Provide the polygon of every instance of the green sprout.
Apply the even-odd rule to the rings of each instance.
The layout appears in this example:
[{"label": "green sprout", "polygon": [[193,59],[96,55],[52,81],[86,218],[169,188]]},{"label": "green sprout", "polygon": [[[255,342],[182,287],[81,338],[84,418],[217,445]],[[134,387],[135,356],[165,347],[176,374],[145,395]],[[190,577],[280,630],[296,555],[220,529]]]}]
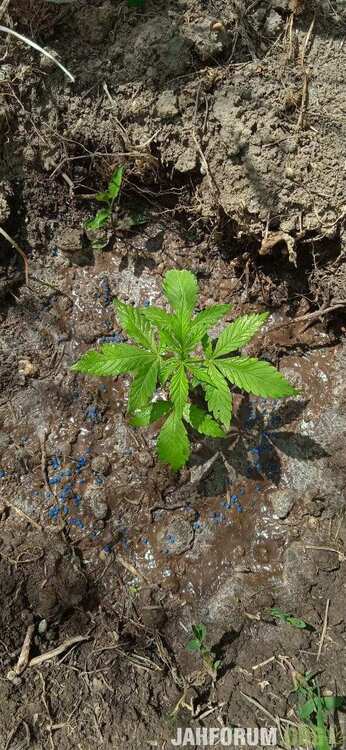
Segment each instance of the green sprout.
[{"label": "green sprout", "polygon": [[280,608],[274,607],[268,610],[268,614],[274,618],[291,625],[292,626],[299,629],[311,629],[311,627],[303,620],[292,615],[288,613],[283,612]]},{"label": "green sprout", "polygon": [[204,668],[214,681],[217,675],[217,672],[221,665],[221,661],[215,659],[215,655],[212,651],[206,644],[206,638],[207,632],[205,624],[192,625],[193,638],[187,643],[186,650],[191,653],[197,653],[202,659]]},{"label": "green sprout", "polygon": [[[172,312],[153,306],[136,308],[119,300],[114,302],[118,318],[123,329],[135,343],[104,344],[97,350],[89,350],[71,367],[72,371],[95,376],[116,377],[125,373],[133,375],[128,397],[128,409],[131,425],[143,428],[158,420],[165,418],[157,440],[157,454],[161,460],[177,471],[187,463],[190,453],[190,442],[187,428],[192,428],[204,436],[224,439],[229,431],[232,417],[232,394],[230,387],[235,387],[257,396],[276,398],[295,396],[299,393],[270,363],[250,357],[229,356],[248,344],[268,318],[268,312],[244,314],[225,327],[217,339],[213,340],[208,333],[231,309],[231,304],[216,304],[194,314],[198,295],[198,284],[194,274],[185,270],[169,270],[164,277],[163,290]],[[195,403],[198,387],[203,390],[205,409]],[[155,397],[157,387],[166,389],[167,399]]]},{"label": "green sprout", "polygon": [[304,675],[294,672],[293,677],[295,694],[297,701],[297,713],[302,725],[288,727],[285,733],[285,742],[288,747],[299,745],[311,746],[316,750],[329,750],[333,747],[342,746],[343,742],[342,737],[336,737],[333,718],[335,711],[344,707],[346,697],[334,695],[322,695],[316,677],[309,672]]},{"label": "green sprout", "polygon": [[106,191],[94,194],[95,200],[104,204],[104,207],[99,210],[93,218],[88,220],[85,224],[85,227],[90,230],[99,230],[103,228],[111,222],[114,204],[119,195],[121,188],[124,168],[120,165],[113,173]]}]

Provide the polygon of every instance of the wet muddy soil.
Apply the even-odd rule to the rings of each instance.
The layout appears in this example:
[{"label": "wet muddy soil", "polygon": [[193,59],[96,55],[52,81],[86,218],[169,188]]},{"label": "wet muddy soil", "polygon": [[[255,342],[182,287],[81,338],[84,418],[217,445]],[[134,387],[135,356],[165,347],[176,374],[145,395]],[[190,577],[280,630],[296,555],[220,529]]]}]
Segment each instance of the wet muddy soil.
[{"label": "wet muddy soil", "polygon": [[[14,0],[0,10],[0,22],[38,42],[59,59],[76,79],[73,85],[50,60],[5,34],[0,38],[0,225],[29,258],[29,280],[26,284],[22,256],[0,235],[1,394],[0,399],[0,658],[1,748],[91,750],[96,744],[108,749],[171,748],[178,727],[265,726],[270,715],[296,721],[293,674],[318,671],[321,688],[346,695],[345,638],[346,351],[345,346],[345,48],[345,10],[341,2],[298,3],[291,0],[207,2],[192,0],[146,3],[143,11],[128,8],[125,2]],[[300,396],[281,403],[235,395],[235,421],[228,440],[202,440],[191,434],[193,449],[188,468],[176,475],[155,459],[156,428],[133,430],[126,419],[128,379],[94,381],[72,373],[69,366],[89,347],[123,340],[112,306],[114,296],[135,304],[162,304],[161,282],[168,268],[190,268],[198,277],[202,303],[231,302],[232,314],[269,309],[271,316],[263,333],[246,351],[274,363],[300,389]],[[125,165],[121,199],[101,252],[84,223],[98,207],[91,195],[105,188],[115,166]],[[221,664],[215,680],[197,656],[186,651],[193,623],[205,623],[208,643]],[[272,617],[272,606],[303,619],[308,627],[300,629]]]}]

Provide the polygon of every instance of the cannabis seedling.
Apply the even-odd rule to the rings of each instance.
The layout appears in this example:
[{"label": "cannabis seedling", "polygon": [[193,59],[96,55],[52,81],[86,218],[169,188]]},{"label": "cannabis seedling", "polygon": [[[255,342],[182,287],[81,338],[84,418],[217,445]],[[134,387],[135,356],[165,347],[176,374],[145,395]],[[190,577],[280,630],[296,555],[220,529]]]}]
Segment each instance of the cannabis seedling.
[{"label": "cannabis seedling", "polygon": [[198,653],[202,659],[204,668],[213,679],[216,679],[217,671],[221,664],[221,660],[215,660],[215,655],[212,651],[206,644],[206,638],[207,632],[205,624],[192,625],[193,638],[187,643],[186,650],[191,653]]},{"label": "cannabis seedling", "polygon": [[[217,304],[193,314],[197,302],[198,288],[196,276],[188,271],[171,270],[165,274],[163,290],[173,312],[153,306],[135,308],[118,300],[114,303],[121,326],[136,345],[125,343],[102,345],[99,350],[89,350],[72,367],[73,371],[96,376],[116,376],[128,372],[134,375],[129,392],[128,407],[132,426],[145,426],[165,417],[157,442],[158,457],[176,471],[186,464],[190,453],[190,445],[186,424],[201,434],[215,438],[225,438],[230,427],[232,415],[232,395],[229,384],[257,396],[277,398],[297,395],[297,391],[270,363],[250,357],[229,356],[231,352],[236,352],[248,343],[268,318],[268,312],[243,315],[225,327],[217,340],[213,341],[207,333],[231,310],[231,304]],[[191,401],[190,393],[200,386],[203,391],[207,409],[202,408]],[[152,400],[158,385],[167,389],[169,400]]]}]

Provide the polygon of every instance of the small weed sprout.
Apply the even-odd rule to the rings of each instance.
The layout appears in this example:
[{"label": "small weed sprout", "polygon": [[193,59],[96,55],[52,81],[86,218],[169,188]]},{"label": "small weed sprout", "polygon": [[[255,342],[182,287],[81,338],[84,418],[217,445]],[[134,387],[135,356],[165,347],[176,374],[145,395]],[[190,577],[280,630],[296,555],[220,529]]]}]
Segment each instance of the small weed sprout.
[{"label": "small weed sprout", "polygon": [[302,724],[289,726],[285,733],[286,747],[301,746],[311,746],[316,750],[329,750],[333,747],[343,745],[343,737],[335,737],[334,716],[336,710],[345,708],[345,697],[331,694],[323,696],[315,676],[309,672],[302,674],[294,671],[293,676],[294,690],[297,701],[297,713]]},{"label": "small weed sprout", "polygon": [[106,191],[94,194],[95,200],[104,205],[96,214],[92,219],[87,220],[85,227],[91,230],[100,230],[110,223],[111,223],[114,204],[120,193],[123,176],[123,167],[119,166],[113,173]]},{"label": "small weed sprout", "polygon": [[[208,333],[231,309],[231,304],[216,304],[194,314],[198,295],[197,278],[187,270],[169,270],[164,277],[163,291],[171,307],[171,312],[154,306],[136,308],[118,300],[114,302],[118,318],[123,329],[135,343],[103,344],[99,350],[89,350],[72,367],[72,371],[97,376],[115,377],[129,372],[134,376],[128,395],[128,409],[133,427],[145,427],[165,417],[157,442],[157,453],[161,460],[177,471],[187,463],[190,453],[190,445],[187,426],[211,438],[225,438],[229,432],[232,416],[232,394],[230,387],[234,386],[248,393],[263,397],[280,398],[298,395],[296,389],[269,363],[255,358],[239,356],[237,352],[249,342],[269,317],[267,312],[242,315],[224,328],[217,340],[212,340]],[[195,403],[197,387],[202,389],[206,408],[202,408]],[[168,399],[153,399],[158,386],[167,390]]]},{"label": "small weed sprout", "polygon": [[279,620],[292,626],[298,629],[313,629],[305,621],[292,615],[288,613],[283,612],[280,608],[274,607],[268,610],[268,614],[275,619]]},{"label": "small weed sprout", "polygon": [[193,638],[187,643],[186,650],[189,652],[198,654],[201,658],[206,671],[215,681],[217,674],[217,672],[221,665],[221,661],[215,659],[215,655],[212,651],[206,644],[206,638],[207,632],[205,624],[192,625]]}]

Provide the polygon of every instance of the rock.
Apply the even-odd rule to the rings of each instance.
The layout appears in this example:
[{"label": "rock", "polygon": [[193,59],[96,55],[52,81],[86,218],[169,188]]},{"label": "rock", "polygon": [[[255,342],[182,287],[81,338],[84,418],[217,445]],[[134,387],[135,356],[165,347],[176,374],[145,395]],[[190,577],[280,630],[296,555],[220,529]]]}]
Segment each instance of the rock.
[{"label": "rock", "polygon": [[38,627],[38,631],[40,635],[42,635],[46,633],[47,629],[47,621],[46,619],[42,619],[39,623]]},{"label": "rock", "polygon": [[8,447],[9,446],[11,441],[9,436],[8,434],[4,432],[0,432],[0,451],[1,453],[5,451]]},{"label": "rock", "polygon": [[[192,146],[187,148],[180,153],[175,162],[175,170],[181,173],[185,173],[193,171],[196,167],[197,163],[196,153],[196,149]],[[203,165],[201,165],[201,172],[202,174]]]},{"label": "rock", "polygon": [[161,545],[163,553],[169,555],[178,555],[190,549],[192,546],[194,538],[194,532],[191,523],[183,517],[178,516],[173,520],[162,530],[158,533],[158,540]]},{"label": "rock", "polygon": [[283,557],[283,577],[284,585],[293,590],[298,589],[310,588],[311,584],[316,580],[317,568],[312,554],[313,550],[304,549],[302,542],[298,541],[293,541],[285,551]]},{"label": "rock", "polygon": [[[57,67],[55,61],[45,55],[41,54],[40,66],[44,71],[49,72],[55,71]],[[60,60],[60,57],[56,51],[48,47],[44,47],[45,51],[51,55],[56,59]]]},{"label": "rock", "polygon": [[297,498],[297,494],[295,491],[287,489],[289,490],[279,490],[271,494],[270,497],[274,513],[281,519],[286,518],[292,509]]},{"label": "rock", "polygon": [[318,490],[308,489],[304,494],[302,499],[303,505],[303,509],[304,513],[316,518],[320,517],[325,507],[325,503],[319,495]]},{"label": "rock", "polygon": [[108,506],[104,498],[104,491],[96,487],[90,486],[87,490],[85,494],[85,499],[88,503],[91,511],[97,520],[103,520],[106,518],[108,511]]},{"label": "rock", "polygon": [[93,256],[90,248],[83,247],[83,237],[79,228],[65,227],[58,232],[55,240],[58,248],[72,263],[80,266],[89,265],[93,262]]},{"label": "rock", "polygon": [[178,114],[177,99],[176,95],[170,90],[167,90],[162,92],[158,99],[156,106],[156,111],[158,115],[164,118],[168,118],[173,117]]},{"label": "rock", "polygon": [[105,476],[109,474],[111,466],[108,457],[103,455],[99,455],[92,459],[91,464],[91,468],[93,472],[101,474]]},{"label": "rock", "polygon": [[274,35],[280,33],[283,24],[283,20],[281,16],[274,10],[272,10],[269,15],[266,21],[265,26],[266,32],[270,35]]},{"label": "rock", "polygon": [[115,7],[109,2],[105,2],[99,7],[87,7],[82,9],[79,14],[78,21],[78,28],[81,39],[85,39],[87,43],[94,46],[102,42],[109,34],[112,28],[116,13]]},{"label": "rock", "polygon": [[38,373],[39,369],[37,364],[32,363],[30,360],[26,359],[20,359],[19,362],[19,366],[18,371],[20,376],[21,375],[27,377],[36,377]]},{"label": "rock", "polygon": [[1,193],[0,196],[0,222],[1,224],[5,223],[8,219],[10,215],[10,207],[7,200],[5,196]]}]

